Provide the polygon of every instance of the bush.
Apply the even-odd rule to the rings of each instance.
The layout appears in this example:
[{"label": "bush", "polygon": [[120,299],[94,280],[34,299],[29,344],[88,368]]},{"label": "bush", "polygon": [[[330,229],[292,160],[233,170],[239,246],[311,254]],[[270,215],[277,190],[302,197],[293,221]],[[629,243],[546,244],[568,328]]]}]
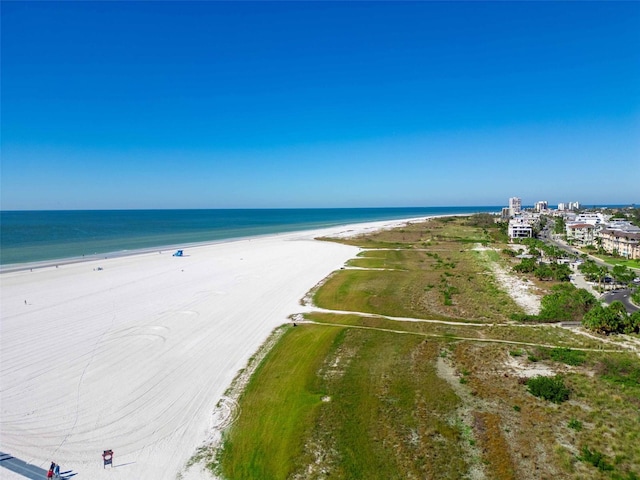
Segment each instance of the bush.
[{"label": "bush", "polygon": [[567,283],[557,285],[553,286],[549,295],[544,296],[541,302],[541,310],[539,316],[540,320],[555,321],[580,321],[583,317],[593,306],[597,304],[596,298],[584,289],[578,289],[571,284]]},{"label": "bush", "polygon": [[601,471],[613,471],[613,466],[606,461],[606,457],[601,453],[595,450],[593,452],[588,449],[590,448],[583,446],[582,450],[582,454],[580,460],[590,463]]},{"label": "bush", "polygon": [[537,267],[537,262],[535,258],[522,258],[521,263],[513,267],[514,271],[521,273],[530,273],[535,271]]},{"label": "bush", "polygon": [[553,348],[550,352],[550,358],[555,361],[561,362],[573,366],[577,366],[581,365],[585,362],[586,352],[578,350],[574,350],[567,348]]},{"label": "bush", "polygon": [[552,377],[538,376],[529,379],[526,383],[529,391],[533,395],[555,403],[561,403],[569,399],[570,392],[569,388],[565,386],[563,378],[559,376]]},{"label": "bush", "polygon": [[582,422],[574,418],[570,420],[568,424],[568,427],[573,429],[577,431],[581,431],[582,429]]},{"label": "bush", "polygon": [[629,316],[623,304],[619,301],[613,301],[610,305],[605,307],[598,305],[585,314],[582,321],[584,327],[595,332],[607,335],[615,333],[635,333],[640,331],[640,313],[636,312]]}]

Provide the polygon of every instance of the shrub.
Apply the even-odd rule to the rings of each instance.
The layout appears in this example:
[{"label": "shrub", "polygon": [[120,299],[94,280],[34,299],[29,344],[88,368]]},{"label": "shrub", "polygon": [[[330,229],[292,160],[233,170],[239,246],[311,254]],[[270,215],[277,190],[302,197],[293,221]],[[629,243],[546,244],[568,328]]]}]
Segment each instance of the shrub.
[{"label": "shrub", "polygon": [[537,263],[535,258],[525,258],[521,260],[521,263],[513,267],[514,271],[521,273],[530,273],[536,270]]},{"label": "shrub", "polygon": [[568,365],[574,366],[578,366],[583,364],[585,361],[586,352],[578,350],[574,350],[567,348],[553,348],[550,352],[550,356],[552,360],[564,363]]},{"label": "shrub", "polygon": [[629,316],[623,304],[619,301],[613,301],[610,305],[605,307],[598,305],[585,314],[582,321],[584,327],[595,332],[607,335],[614,333],[632,333],[640,331],[640,313],[636,312]]},{"label": "shrub", "polygon": [[536,396],[555,403],[561,403],[569,398],[570,392],[569,388],[565,386],[563,378],[560,376],[551,377],[537,376],[527,380],[527,386],[530,393]]},{"label": "shrub", "polygon": [[550,294],[543,297],[541,304],[541,310],[539,316],[540,320],[571,321],[580,321],[583,317],[593,306],[597,304],[597,300],[590,293],[583,289],[578,289],[571,284],[566,283],[553,286]]},{"label": "shrub", "polygon": [[587,446],[583,446],[582,450],[582,454],[579,458],[583,461],[591,464],[596,467],[601,471],[613,471],[613,466],[606,461],[606,457],[601,453],[595,450],[591,452]]},{"label": "shrub", "polygon": [[570,420],[568,424],[568,427],[577,431],[581,431],[582,429],[582,422],[574,418]]}]

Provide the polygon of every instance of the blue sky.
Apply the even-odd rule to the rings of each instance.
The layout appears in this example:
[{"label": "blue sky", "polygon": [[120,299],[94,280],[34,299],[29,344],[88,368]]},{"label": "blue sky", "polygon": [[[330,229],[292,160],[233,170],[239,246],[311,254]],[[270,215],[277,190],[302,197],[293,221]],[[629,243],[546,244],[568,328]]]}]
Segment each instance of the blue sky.
[{"label": "blue sky", "polygon": [[32,209],[343,207],[469,205],[503,205],[510,196],[520,196],[524,203],[579,201],[586,204],[640,203],[640,2],[127,2],[8,2],[2,2],[2,110],[1,209]]}]

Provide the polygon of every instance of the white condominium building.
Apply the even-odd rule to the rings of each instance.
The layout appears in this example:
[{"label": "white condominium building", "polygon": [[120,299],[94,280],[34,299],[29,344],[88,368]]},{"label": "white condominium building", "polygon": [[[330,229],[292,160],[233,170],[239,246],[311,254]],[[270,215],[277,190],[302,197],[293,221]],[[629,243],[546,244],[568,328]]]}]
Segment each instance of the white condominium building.
[{"label": "white condominium building", "polygon": [[512,240],[518,238],[529,238],[533,236],[533,227],[528,219],[520,218],[510,219],[508,226],[508,235]]},{"label": "white condominium building", "polygon": [[518,197],[513,197],[509,198],[509,211],[511,216],[513,216],[521,212],[521,199]]},{"label": "white condominium building", "polygon": [[593,224],[589,223],[577,223],[566,224],[566,236],[567,240],[574,242],[580,245],[592,245],[594,241],[595,228]]},{"label": "white condominium building", "polygon": [[540,201],[535,203],[535,211],[538,212],[542,212],[547,210],[548,208],[548,202],[546,201]]}]

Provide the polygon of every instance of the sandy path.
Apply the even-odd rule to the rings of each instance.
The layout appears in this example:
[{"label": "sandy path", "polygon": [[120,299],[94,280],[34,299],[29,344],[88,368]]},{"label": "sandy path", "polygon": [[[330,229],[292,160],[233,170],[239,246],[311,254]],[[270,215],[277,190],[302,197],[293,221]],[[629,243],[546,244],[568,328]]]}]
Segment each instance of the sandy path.
[{"label": "sandy path", "polygon": [[[54,459],[65,470],[73,470],[79,479],[173,479],[208,434],[215,405],[236,374],[276,326],[286,322],[288,315],[300,310],[299,299],[320,280],[356,254],[357,248],[312,239],[319,231],[256,238],[188,249],[184,258],[171,257],[171,252],[150,254],[1,274],[0,450],[44,468]],[[101,452],[113,448],[115,469],[103,470]],[[0,467],[0,478],[20,478],[8,471]],[[344,227],[320,231],[325,234],[343,231]]]}]

